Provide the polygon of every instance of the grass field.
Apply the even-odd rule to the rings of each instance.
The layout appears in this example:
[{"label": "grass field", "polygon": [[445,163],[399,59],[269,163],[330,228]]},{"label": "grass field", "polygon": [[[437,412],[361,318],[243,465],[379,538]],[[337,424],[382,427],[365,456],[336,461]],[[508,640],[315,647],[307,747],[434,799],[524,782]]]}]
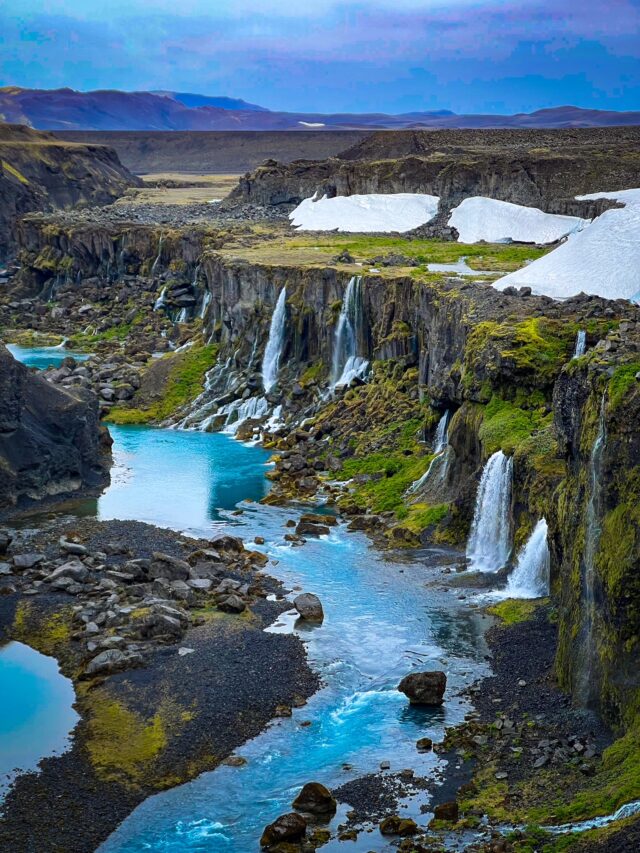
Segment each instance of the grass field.
[{"label": "grass field", "polygon": [[165,172],[143,175],[144,187],[131,190],[123,198],[119,200],[118,204],[141,203],[160,204],[197,204],[209,202],[213,199],[222,199],[234,188],[238,181],[239,175],[235,174],[199,174],[175,172]]}]

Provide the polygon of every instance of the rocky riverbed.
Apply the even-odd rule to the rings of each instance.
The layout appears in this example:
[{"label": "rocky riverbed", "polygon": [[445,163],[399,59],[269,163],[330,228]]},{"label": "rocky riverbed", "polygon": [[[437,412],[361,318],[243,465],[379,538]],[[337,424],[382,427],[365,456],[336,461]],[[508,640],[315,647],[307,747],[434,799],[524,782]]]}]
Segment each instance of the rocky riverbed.
[{"label": "rocky riverbed", "polygon": [[46,523],[42,528],[15,528],[2,533],[0,624],[3,637],[18,639],[58,659],[64,672],[74,680],[81,721],[74,733],[72,749],[60,756],[43,760],[40,772],[19,776],[5,800],[0,836],[2,849],[83,853],[94,849],[144,797],[214,767],[247,739],[256,735],[273,716],[305,701],[318,684],[306,663],[303,647],[296,638],[262,631],[286,606],[271,599],[282,596],[281,587],[262,572],[266,561],[262,555],[244,548],[240,539],[225,535],[209,541],[190,540],[175,533],[132,522],[101,522],[76,518]]}]

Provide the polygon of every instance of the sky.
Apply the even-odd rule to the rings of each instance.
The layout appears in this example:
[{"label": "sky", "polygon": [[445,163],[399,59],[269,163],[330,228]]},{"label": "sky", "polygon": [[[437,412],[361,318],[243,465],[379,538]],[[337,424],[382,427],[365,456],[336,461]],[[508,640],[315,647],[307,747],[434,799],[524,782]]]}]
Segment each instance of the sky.
[{"label": "sky", "polygon": [[274,110],[317,112],[404,112],[445,109],[460,113],[514,113],[567,104],[590,108],[626,110],[640,109],[640,0],[367,0],[4,0],[0,5],[0,84],[42,88],[166,90],[238,97]]}]

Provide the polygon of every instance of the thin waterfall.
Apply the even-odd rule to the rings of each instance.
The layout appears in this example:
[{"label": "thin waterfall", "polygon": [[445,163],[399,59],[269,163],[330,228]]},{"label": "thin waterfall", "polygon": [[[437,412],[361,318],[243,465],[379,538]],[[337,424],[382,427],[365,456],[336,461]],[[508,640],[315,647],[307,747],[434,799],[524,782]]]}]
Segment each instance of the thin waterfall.
[{"label": "thin waterfall", "polygon": [[586,330],[579,330],[577,334],[573,358],[581,357],[585,353],[586,349]]},{"label": "thin waterfall", "polygon": [[549,594],[550,576],[550,555],[547,538],[548,534],[548,528],[546,520],[542,517],[537,523],[526,543],[518,555],[515,568],[509,578],[505,592],[511,598],[540,598]]},{"label": "thin waterfall", "polygon": [[262,377],[264,390],[267,394],[277,381],[279,366],[285,338],[286,320],[286,287],[282,287],[271,320],[269,334],[262,363]]},{"label": "thin waterfall", "polygon": [[355,378],[365,376],[369,366],[369,361],[358,352],[359,344],[362,339],[363,323],[362,276],[353,276],[348,283],[335,332],[331,382],[331,388],[348,384]]},{"label": "thin waterfall", "polygon": [[165,285],[161,291],[159,296],[156,300],[154,304],[154,311],[157,311],[165,307],[165,300],[167,289]]},{"label": "thin waterfall", "polygon": [[598,431],[592,449],[589,468],[590,492],[585,521],[585,543],[583,559],[582,624],[581,632],[582,640],[582,653],[579,657],[581,667],[578,680],[576,696],[580,704],[587,705],[594,696],[593,677],[596,661],[596,652],[594,638],[594,625],[596,612],[595,593],[595,559],[601,536],[600,510],[601,500],[601,471],[602,459],[606,444],[606,423],[605,418],[606,394],[602,395],[600,409]]},{"label": "thin waterfall", "polygon": [[476,499],[476,503],[467,550],[467,557],[470,563],[469,568],[474,571],[495,572],[507,564],[511,551],[511,516],[510,512],[512,479],[512,458],[507,456],[501,451],[497,451],[489,459],[484,467]]},{"label": "thin waterfall", "polygon": [[231,435],[235,435],[242,423],[250,419],[256,419],[264,417],[268,411],[269,406],[267,400],[262,397],[254,397],[243,400],[235,400],[220,409],[217,414],[227,416],[223,428],[223,432]]},{"label": "thin waterfall", "polygon": [[434,464],[438,460],[442,460],[444,464],[443,468],[440,472],[440,480],[444,479],[447,464],[448,454],[448,429],[450,417],[450,413],[448,409],[439,420],[434,438],[434,443],[433,450],[435,454],[424,474],[411,485],[407,491],[407,494],[414,494],[422,488],[430,477],[434,468]]},{"label": "thin waterfall", "polygon": [[180,310],[180,311],[177,318],[177,322],[183,324],[181,323],[186,323],[188,320],[188,310],[186,306]]},{"label": "thin waterfall", "polygon": [[151,268],[151,275],[154,276],[157,268],[161,260],[162,249],[164,240],[164,236],[161,232],[159,239],[158,248],[158,252],[153,264]]},{"label": "thin waterfall", "polygon": [[204,293],[201,307],[200,312],[200,318],[203,319],[205,318],[208,308],[211,302],[212,296],[210,291],[207,288]]}]

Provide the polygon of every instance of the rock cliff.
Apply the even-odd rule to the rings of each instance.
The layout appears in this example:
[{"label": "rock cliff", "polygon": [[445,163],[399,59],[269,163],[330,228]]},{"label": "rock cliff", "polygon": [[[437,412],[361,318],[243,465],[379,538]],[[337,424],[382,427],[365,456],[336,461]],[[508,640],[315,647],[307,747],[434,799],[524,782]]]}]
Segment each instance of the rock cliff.
[{"label": "rock cliff", "polygon": [[109,437],[99,423],[97,401],[91,393],[79,391],[72,393],[55,387],[13,359],[7,349],[0,345],[0,511],[23,502],[77,491],[85,487],[95,487],[107,481]]}]

